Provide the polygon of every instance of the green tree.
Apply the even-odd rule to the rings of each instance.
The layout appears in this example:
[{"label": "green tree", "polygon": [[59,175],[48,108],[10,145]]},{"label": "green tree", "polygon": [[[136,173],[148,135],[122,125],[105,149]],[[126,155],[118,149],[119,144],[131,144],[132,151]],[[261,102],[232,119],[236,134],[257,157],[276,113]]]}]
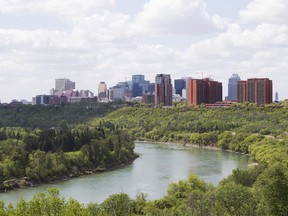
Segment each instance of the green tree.
[{"label": "green tree", "polygon": [[281,164],[277,163],[266,170],[259,176],[255,184],[255,190],[260,203],[258,207],[258,211],[263,215],[276,216],[288,216],[288,169]]},{"label": "green tree", "polygon": [[119,194],[110,195],[101,205],[101,206],[104,210],[104,212],[108,215],[117,215],[126,216],[132,215],[132,207],[133,209],[132,201],[127,194],[123,193],[119,193]]},{"label": "green tree", "polygon": [[236,184],[232,182],[231,182],[224,184],[220,184],[217,188],[215,192],[215,194],[214,215],[224,216],[249,216],[256,215],[255,209],[256,207],[256,203],[252,193],[249,188],[243,186],[239,184]]}]

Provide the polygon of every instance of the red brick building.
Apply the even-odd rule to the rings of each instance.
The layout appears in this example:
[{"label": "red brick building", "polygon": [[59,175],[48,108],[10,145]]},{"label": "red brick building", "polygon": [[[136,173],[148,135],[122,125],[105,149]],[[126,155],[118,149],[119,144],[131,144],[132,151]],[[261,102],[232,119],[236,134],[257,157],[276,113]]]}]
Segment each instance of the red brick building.
[{"label": "red brick building", "polygon": [[172,106],[172,89],[173,91],[170,75],[166,74],[157,74],[155,78],[155,105],[159,105],[161,104],[165,106]]},{"label": "red brick building", "polygon": [[259,104],[268,104],[273,102],[272,98],[273,90],[273,86],[272,81],[267,78],[252,78],[245,81],[238,81],[237,84],[237,102],[247,102]]},{"label": "red brick building", "polygon": [[203,79],[189,79],[188,82],[187,91],[188,99],[187,97],[188,103],[188,105],[195,105],[205,104],[209,103],[209,104],[222,101],[222,83],[220,82],[211,80],[207,78]]}]

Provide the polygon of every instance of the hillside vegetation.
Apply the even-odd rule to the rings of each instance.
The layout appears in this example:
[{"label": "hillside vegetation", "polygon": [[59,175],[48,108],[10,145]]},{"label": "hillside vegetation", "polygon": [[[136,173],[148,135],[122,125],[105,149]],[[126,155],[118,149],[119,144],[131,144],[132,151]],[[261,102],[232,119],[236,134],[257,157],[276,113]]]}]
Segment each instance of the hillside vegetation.
[{"label": "hillside vegetation", "polygon": [[[288,208],[288,105],[286,101],[282,103],[263,106],[257,106],[253,104],[236,104],[227,109],[207,109],[203,107],[189,107],[184,104],[178,104],[171,108],[149,108],[138,105],[133,107],[125,107],[110,113],[103,117],[94,119],[84,125],[78,125],[67,131],[33,130],[28,132],[22,129],[12,133],[13,129],[2,128],[0,135],[4,141],[0,141],[3,153],[0,170],[5,175],[9,169],[12,174],[24,172],[29,176],[37,168],[37,164],[42,163],[39,159],[42,151],[47,151],[48,164],[61,158],[66,159],[59,169],[71,169],[75,163],[85,164],[82,158],[89,158],[89,166],[98,166],[105,162],[128,161],[133,153],[133,147],[132,139],[168,142],[175,142],[185,145],[192,144],[202,146],[211,146],[251,155],[251,160],[260,164],[244,170],[234,170],[232,174],[220,182],[218,186],[208,184],[201,180],[197,176],[191,175],[185,180],[170,184],[164,197],[157,200],[147,200],[146,195],[141,193],[133,200],[125,193],[113,194],[102,203],[81,204],[73,199],[65,200],[56,189],[51,189],[46,193],[40,193],[29,201],[22,200],[15,206],[0,203],[0,215],[98,215],[102,216],[123,215],[136,215],[195,216],[288,216]],[[8,168],[23,166],[26,157],[20,154],[23,148],[31,151],[26,162],[25,169],[12,170]],[[91,137],[88,142],[84,137]],[[42,175],[31,175],[36,178]],[[19,159],[15,166],[12,164]]]},{"label": "hillside vegetation", "polygon": [[46,106],[38,105],[34,106],[30,105],[6,105],[0,104],[0,127],[17,127],[36,128],[45,129],[53,127],[58,127],[62,128],[80,123],[84,123],[96,117],[104,116],[106,114],[115,110],[119,105],[111,103],[91,103],[87,104],[81,103],[72,104],[63,106]]},{"label": "hillside vegetation", "polygon": [[288,105],[284,103],[258,107],[254,104],[236,104],[230,108],[226,109],[207,109],[203,107],[190,107],[180,104],[172,108],[125,107],[109,114],[102,118],[95,119],[91,124],[100,125],[104,122],[110,122],[114,124],[116,128],[128,130],[133,137],[138,140],[146,140],[166,142],[175,142],[183,144],[193,144],[201,146],[211,146],[218,147],[225,150],[230,150],[251,155],[251,158],[266,165],[270,165],[277,162],[280,162],[288,167],[288,138],[287,134],[288,130]]}]

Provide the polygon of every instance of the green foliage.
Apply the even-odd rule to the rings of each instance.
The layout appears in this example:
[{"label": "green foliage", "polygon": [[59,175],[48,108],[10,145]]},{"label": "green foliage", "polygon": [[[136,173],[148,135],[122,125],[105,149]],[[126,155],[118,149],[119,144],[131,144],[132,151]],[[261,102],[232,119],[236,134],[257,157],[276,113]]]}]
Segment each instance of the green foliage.
[{"label": "green foliage", "polygon": [[214,215],[240,216],[247,215],[255,215],[255,212],[256,202],[250,189],[246,187],[239,184],[236,184],[232,182],[230,184],[230,182],[226,184],[220,184],[217,188],[215,194],[215,202],[213,212],[214,210]]},{"label": "green foliage", "polygon": [[259,200],[259,214],[263,215],[276,216],[284,216],[288,215],[288,204],[287,206],[288,200],[288,169],[281,164],[277,163],[266,170],[259,176],[255,184],[255,188],[256,194]]},{"label": "green foliage", "polygon": [[[77,103],[75,104],[71,104],[64,106],[45,106],[19,105],[15,107],[13,106],[0,104],[0,114],[1,118],[0,123],[0,127],[19,127],[40,128],[45,129],[55,127],[62,129],[67,129],[69,125],[73,125],[86,122],[93,118],[101,116],[113,111],[118,107],[111,103],[91,103],[87,104],[83,103]],[[0,141],[1,139],[1,132],[0,134]]]},{"label": "green foliage", "polygon": [[12,179],[16,178],[19,179],[27,176],[29,181],[45,182],[69,176],[78,176],[88,171],[93,171],[98,169],[102,170],[131,162],[136,156],[134,153],[134,144],[131,136],[126,131],[116,129],[112,123],[108,123],[108,127],[102,126],[93,127],[91,126],[77,125],[71,129],[66,130],[54,129],[35,130],[20,128],[12,128],[8,127],[0,129],[3,136],[0,142],[0,188],[7,189],[20,185]]},{"label": "green foliage", "polygon": [[132,215],[132,201],[127,194],[123,193],[119,193],[119,194],[110,195],[101,205],[101,206],[106,214],[109,215],[128,215],[126,216]]},{"label": "green foliage", "polygon": [[[190,175],[187,180],[182,180],[177,183],[171,183],[167,190],[167,194],[162,199],[147,201],[144,194],[139,194],[134,201],[128,195],[123,193],[112,195],[101,204],[93,203],[84,205],[73,199],[66,200],[62,198],[57,190],[49,190],[47,194],[41,193],[37,195],[30,201],[20,200],[16,207],[0,202],[0,215],[141,215],[187,215],[198,216],[271,215],[288,215],[288,189],[288,121],[287,102],[258,107],[254,104],[236,104],[227,109],[207,109],[203,107],[189,107],[178,103],[172,108],[157,108],[138,106],[119,109],[102,118],[95,119],[89,124],[79,124],[72,126],[78,118],[74,117],[70,120],[64,117],[56,120],[51,117],[56,108],[60,113],[64,110],[70,112],[83,111],[82,106],[53,108],[34,107],[28,113],[33,111],[35,117],[37,112],[43,112],[43,118],[39,115],[33,123],[20,116],[29,108],[15,109],[4,106],[0,107],[0,115],[7,114],[5,118],[1,119],[1,124],[8,126],[38,125],[43,130],[14,127],[6,127],[0,128],[0,180],[2,189],[10,187],[11,182],[15,179],[27,176],[31,179],[41,181],[59,178],[63,175],[68,176],[78,175],[87,170],[101,170],[132,161],[135,157],[133,139],[196,144],[202,146],[217,146],[221,148],[251,155],[251,160],[261,164],[246,170],[236,170],[216,187],[207,184],[194,175]],[[79,122],[86,122],[93,114],[85,113]],[[57,128],[45,127],[43,121],[49,117],[53,119],[47,121],[47,125],[56,124]],[[98,115],[109,112],[102,110]]]}]

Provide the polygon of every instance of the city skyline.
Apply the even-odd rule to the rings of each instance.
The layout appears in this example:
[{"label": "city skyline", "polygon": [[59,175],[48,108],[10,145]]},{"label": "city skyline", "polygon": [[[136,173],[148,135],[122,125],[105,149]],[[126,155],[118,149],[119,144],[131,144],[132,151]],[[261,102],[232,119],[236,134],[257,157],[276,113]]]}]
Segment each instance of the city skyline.
[{"label": "city skyline", "polygon": [[[214,83],[221,83],[221,93],[222,101],[236,101],[241,103],[246,101],[241,99],[232,99],[232,100],[228,98],[230,89],[229,83],[236,75],[239,79],[238,80],[242,85],[248,81],[239,78],[238,74],[234,74],[228,79],[227,90],[228,95],[224,96],[223,92],[224,86],[223,88],[222,82],[212,79],[211,76],[202,78],[184,77],[177,79],[172,79],[170,74],[157,74],[156,79],[151,82],[149,80],[145,80],[145,75],[141,74],[134,74],[131,78],[125,77],[125,81],[116,83],[114,86],[107,86],[106,81],[100,81],[98,84],[98,89],[95,93],[89,90],[83,90],[76,88],[76,82],[71,81],[69,78],[56,78],[54,82],[55,84],[55,88],[50,89],[48,94],[44,93],[35,95],[31,98],[33,103],[33,99],[35,99],[35,96],[49,96],[65,94],[65,92],[72,93],[70,92],[75,92],[78,94],[84,92],[88,92],[92,95],[98,97],[99,97],[100,101],[105,98],[104,102],[114,101],[113,96],[108,98],[107,91],[115,92],[115,87],[117,91],[116,95],[120,94],[122,98],[120,99],[124,101],[126,96],[128,100],[137,96],[143,96],[147,92],[155,94],[155,87],[154,86],[156,81],[158,76],[168,76],[170,81],[171,87],[171,92],[176,95],[177,94],[189,103],[188,93],[189,91],[188,82],[190,80],[204,82],[208,81]],[[141,88],[142,93],[139,92],[139,95],[133,96],[134,84],[139,82],[143,82],[146,84],[145,90]],[[183,85],[181,91],[184,90],[186,95],[182,96],[177,92],[176,81],[181,81],[185,82],[184,88]],[[273,86],[271,85],[271,99],[270,103],[276,100],[278,102],[273,96],[274,93],[277,93],[277,100],[278,98],[278,92],[273,92]],[[248,78],[248,80],[269,80],[269,78],[258,78],[254,77],[252,78]],[[22,99],[18,100],[14,99],[9,102],[18,101],[31,102],[30,100]],[[214,89],[210,92],[214,94],[220,95],[216,89]],[[153,85],[153,91],[147,89],[149,85]],[[236,82],[235,88],[238,88],[238,82]],[[105,92],[105,96],[100,94]],[[121,98],[116,97],[116,101]],[[1,102],[0,99],[0,103],[6,103],[8,102]],[[270,80],[271,84],[274,81]],[[124,91],[118,92],[119,91],[117,89]],[[238,91],[232,90],[236,93]],[[89,95],[84,97],[90,97]],[[217,102],[221,102],[218,99]],[[215,101],[208,103],[214,103]]]},{"label": "city skyline", "polygon": [[223,83],[223,98],[228,95],[228,80],[232,73],[238,74],[243,81],[253,77],[263,78],[267,77],[273,81],[273,93],[279,92],[279,101],[288,98],[288,92],[286,88],[288,81],[287,73],[288,67],[288,16],[286,12],[288,8],[288,2],[284,0],[246,0],[234,2],[227,0],[177,0],[173,1],[151,0],[141,0],[137,1],[125,0],[94,1],[82,0],[65,1],[45,0],[39,0],[36,5],[34,1],[20,1],[0,2],[0,99],[2,103],[17,100],[26,99],[30,101],[34,95],[47,94],[57,77],[67,77],[77,83],[77,89],[89,89],[93,92],[97,93],[99,81],[105,81],[109,87],[135,74],[144,74],[147,80],[153,81],[156,74],[162,73],[171,75],[172,80],[188,76],[198,79],[212,75],[212,79]]}]

